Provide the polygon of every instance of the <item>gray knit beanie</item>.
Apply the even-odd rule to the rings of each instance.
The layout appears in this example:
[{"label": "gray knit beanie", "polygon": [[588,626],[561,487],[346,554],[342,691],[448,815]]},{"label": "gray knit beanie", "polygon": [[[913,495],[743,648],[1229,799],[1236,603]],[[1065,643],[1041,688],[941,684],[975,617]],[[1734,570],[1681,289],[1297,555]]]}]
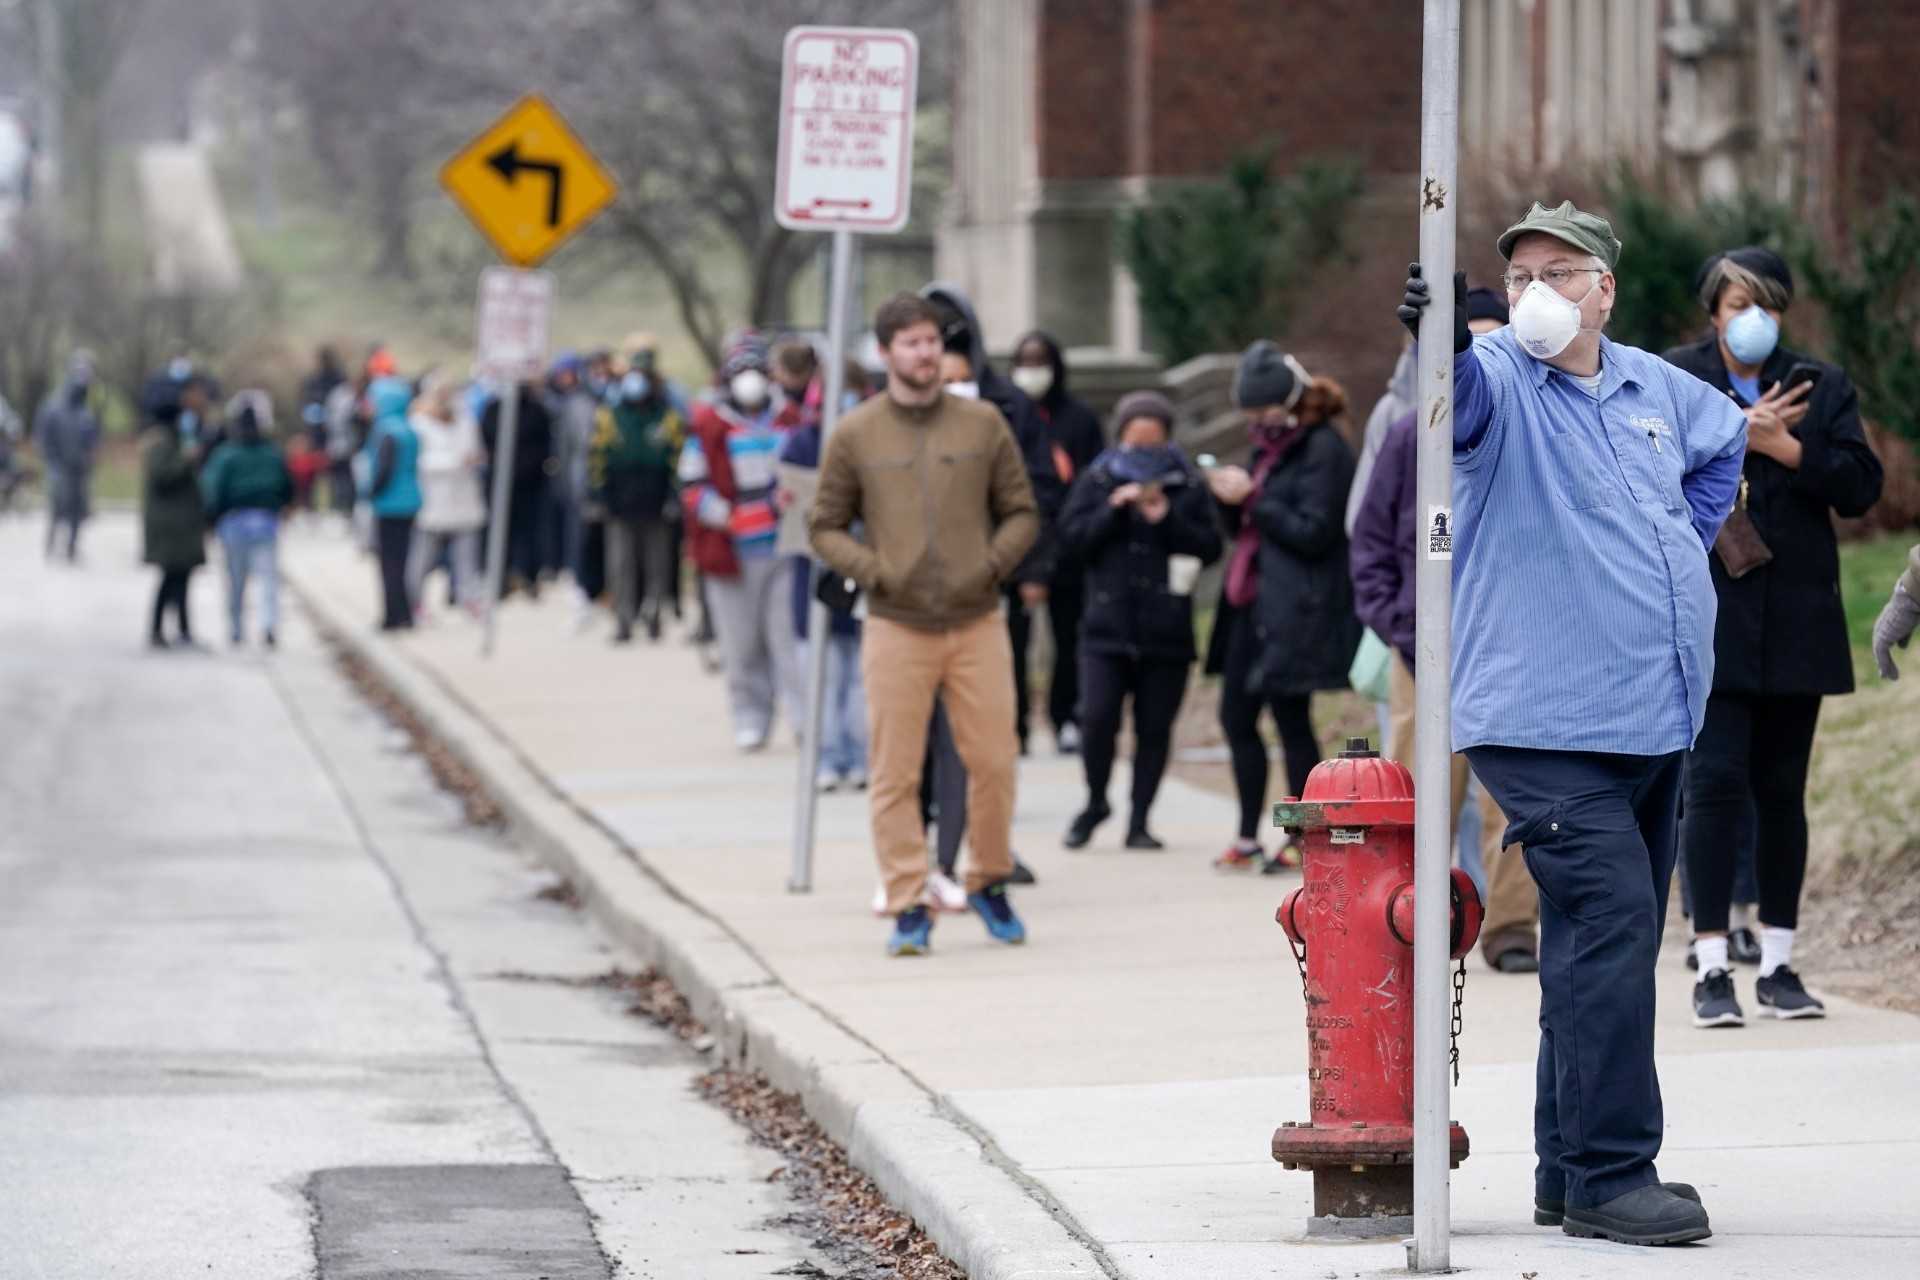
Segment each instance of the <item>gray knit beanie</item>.
[{"label": "gray knit beanie", "polygon": [[1309,374],[1291,355],[1284,353],[1271,341],[1263,339],[1252,343],[1242,355],[1234,382],[1233,399],[1236,406],[1247,411],[1277,405],[1290,409],[1296,405],[1311,379]]}]

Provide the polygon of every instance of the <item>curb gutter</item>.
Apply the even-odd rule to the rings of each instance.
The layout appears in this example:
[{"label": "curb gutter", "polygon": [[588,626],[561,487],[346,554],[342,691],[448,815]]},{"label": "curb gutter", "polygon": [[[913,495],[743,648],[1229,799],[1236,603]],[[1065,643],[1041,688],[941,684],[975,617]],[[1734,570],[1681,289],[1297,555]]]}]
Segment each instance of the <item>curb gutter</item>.
[{"label": "curb gutter", "polygon": [[439,742],[486,784],[519,840],[577,888],[584,905],[613,935],[672,981],[715,1037],[717,1052],[731,1064],[763,1074],[776,1088],[798,1095],[807,1112],[897,1207],[910,1214],[971,1280],[1090,1280],[1119,1273],[1063,1214],[1047,1206],[936,1096],[877,1050],[793,992],[720,922],[687,901],[631,850],[564,796],[498,732],[441,682],[385,639],[344,618],[318,591],[306,589],[297,570],[283,566],[283,575],[322,632],[358,656]]}]

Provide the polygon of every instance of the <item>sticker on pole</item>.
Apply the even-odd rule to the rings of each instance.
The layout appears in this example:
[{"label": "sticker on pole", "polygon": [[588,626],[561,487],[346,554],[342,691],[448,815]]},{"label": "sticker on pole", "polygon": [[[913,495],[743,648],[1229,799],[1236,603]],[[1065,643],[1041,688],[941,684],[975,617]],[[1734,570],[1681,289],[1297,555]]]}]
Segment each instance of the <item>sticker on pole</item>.
[{"label": "sticker on pole", "polygon": [[1448,561],[1452,560],[1453,534],[1453,514],[1450,506],[1428,505],[1427,510],[1427,543],[1426,558],[1431,561]]},{"label": "sticker on pole", "polygon": [[858,232],[897,232],[909,220],[918,54],[917,37],[905,29],[800,27],[790,30],[785,40],[775,204],[778,223],[793,230],[846,230]]},{"label": "sticker on pole", "polygon": [[545,372],[549,348],[554,291],[553,276],[547,272],[489,266],[481,273],[476,322],[476,373],[500,383],[511,383],[539,377]]}]

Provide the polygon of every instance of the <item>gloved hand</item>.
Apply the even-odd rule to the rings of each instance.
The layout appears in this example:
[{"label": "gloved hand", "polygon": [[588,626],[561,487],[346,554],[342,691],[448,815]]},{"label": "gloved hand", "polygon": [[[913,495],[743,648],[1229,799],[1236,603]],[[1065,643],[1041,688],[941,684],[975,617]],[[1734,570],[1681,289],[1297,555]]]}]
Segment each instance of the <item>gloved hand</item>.
[{"label": "gloved hand", "polygon": [[1903,581],[1897,584],[1892,595],[1876,621],[1873,632],[1873,652],[1881,677],[1890,681],[1899,679],[1899,672],[1893,661],[1892,650],[1894,646],[1907,647],[1920,620],[1920,603],[1908,591]]},{"label": "gloved hand", "polygon": [[[1423,277],[1421,263],[1411,263],[1403,303],[1397,310],[1398,317],[1417,341],[1421,315],[1431,300],[1429,286]],[[1467,315],[1465,272],[1455,272],[1454,280],[1454,354],[1461,354],[1470,348],[1472,336]]]}]

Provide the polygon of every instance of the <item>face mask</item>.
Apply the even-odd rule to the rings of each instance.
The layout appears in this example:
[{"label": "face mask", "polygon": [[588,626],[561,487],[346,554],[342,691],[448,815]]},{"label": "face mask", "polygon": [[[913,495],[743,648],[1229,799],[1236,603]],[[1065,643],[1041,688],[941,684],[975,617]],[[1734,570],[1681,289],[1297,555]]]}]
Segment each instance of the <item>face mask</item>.
[{"label": "face mask", "polygon": [[631,371],[624,376],[620,384],[620,392],[623,399],[629,401],[642,401],[650,394],[651,384],[646,374],[636,371]]},{"label": "face mask", "polygon": [[1779,337],[1779,325],[1773,316],[1759,306],[1751,306],[1737,314],[1726,324],[1724,338],[1728,351],[1740,362],[1751,365],[1761,364],[1776,348]]},{"label": "face mask", "polygon": [[1015,366],[1010,373],[1011,379],[1019,389],[1030,397],[1037,399],[1045,397],[1052,387],[1054,380],[1054,370],[1049,366]]},{"label": "face mask", "polygon": [[974,400],[979,399],[979,390],[977,382],[973,381],[947,383],[944,390],[950,394],[963,399]]},{"label": "face mask", "polygon": [[1598,287],[1598,279],[1579,301],[1569,300],[1539,280],[1531,281],[1511,310],[1511,326],[1521,346],[1536,359],[1549,360],[1564,352],[1581,330],[1581,305]]},{"label": "face mask", "polygon": [[756,409],[765,404],[768,398],[769,381],[766,375],[758,370],[746,369],[733,376],[729,384],[730,393],[735,404],[743,408]]}]

